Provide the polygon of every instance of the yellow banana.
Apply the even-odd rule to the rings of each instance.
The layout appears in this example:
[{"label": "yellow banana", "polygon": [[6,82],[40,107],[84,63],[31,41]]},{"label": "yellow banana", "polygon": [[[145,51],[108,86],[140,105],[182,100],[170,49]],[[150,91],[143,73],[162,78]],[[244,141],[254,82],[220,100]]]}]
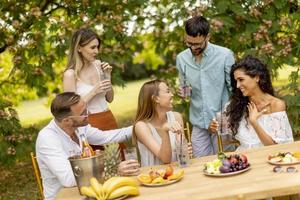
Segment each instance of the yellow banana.
[{"label": "yellow banana", "polygon": [[97,179],[94,177],[93,176],[90,180],[90,184],[92,188],[101,200],[102,199],[104,198],[103,191],[102,193],[103,188],[101,187],[103,187],[101,183],[99,183]]},{"label": "yellow banana", "polygon": [[91,187],[84,186],[83,185],[80,189],[81,194],[89,197],[93,197],[97,199],[98,199],[98,195],[96,193]]},{"label": "yellow banana", "polygon": [[107,194],[109,196],[111,192],[112,192],[118,188],[122,186],[130,186],[137,187],[138,185],[136,180],[132,178],[128,177],[112,177],[112,178],[106,181],[103,185],[103,189]]},{"label": "yellow banana", "polygon": [[120,197],[124,195],[139,195],[139,189],[137,187],[133,186],[124,186],[119,188],[118,188],[111,192],[111,194],[110,194],[108,199],[112,199]]}]

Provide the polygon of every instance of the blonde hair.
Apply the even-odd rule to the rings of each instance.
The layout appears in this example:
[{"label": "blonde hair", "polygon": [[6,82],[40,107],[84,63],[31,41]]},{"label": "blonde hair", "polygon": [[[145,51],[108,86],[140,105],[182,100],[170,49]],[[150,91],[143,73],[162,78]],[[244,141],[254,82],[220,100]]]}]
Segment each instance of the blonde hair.
[{"label": "blonde hair", "polygon": [[101,41],[99,37],[95,32],[90,29],[83,28],[78,30],[73,34],[69,51],[68,61],[66,70],[71,69],[73,69],[75,72],[75,78],[77,79],[80,72],[83,66],[84,62],[82,55],[78,52],[79,46],[84,46],[88,44],[90,42],[95,39],[97,39],[99,43],[98,50],[100,47]]}]

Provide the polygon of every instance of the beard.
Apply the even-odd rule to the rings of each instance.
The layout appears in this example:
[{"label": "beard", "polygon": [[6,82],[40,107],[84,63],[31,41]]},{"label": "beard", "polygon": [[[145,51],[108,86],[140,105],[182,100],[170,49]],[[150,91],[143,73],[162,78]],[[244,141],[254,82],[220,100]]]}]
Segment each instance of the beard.
[{"label": "beard", "polygon": [[207,46],[207,42],[205,42],[205,46],[201,48],[201,47],[196,49],[192,49],[190,46],[190,49],[191,51],[194,56],[197,56],[203,53]]},{"label": "beard", "polygon": [[88,125],[88,120],[86,119],[82,120],[79,120],[81,121],[75,120],[73,120],[73,127],[75,128],[84,126]]}]

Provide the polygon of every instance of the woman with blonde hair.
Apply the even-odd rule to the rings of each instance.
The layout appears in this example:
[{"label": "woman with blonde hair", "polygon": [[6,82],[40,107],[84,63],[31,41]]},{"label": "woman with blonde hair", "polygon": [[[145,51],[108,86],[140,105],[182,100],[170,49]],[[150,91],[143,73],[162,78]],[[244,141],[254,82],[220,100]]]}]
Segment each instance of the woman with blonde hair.
[{"label": "woman with blonde hair", "polygon": [[141,162],[141,166],[145,166],[169,163],[176,160],[176,140],[180,139],[181,134],[183,134],[183,120],[181,114],[172,111],[172,99],[173,95],[165,81],[159,80],[152,80],[152,81],[145,82],[140,91],[138,99],[138,105],[134,128],[134,137],[137,141],[137,146],[140,154]]},{"label": "woman with blonde hair", "polygon": [[69,51],[68,63],[63,78],[63,88],[65,92],[75,92],[81,96],[87,104],[87,108],[89,113],[89,123],[92,126],[102,130],[109,130],[117,128],[117,123],[115,118],[107,105],[112,102],[114,97],[113,89],[111,83],[111,75],[112,67],[107,63],[96,59],[99,52],[101,41],[97,34],[90,29],[83,28],[78,30],[73,34]]}]

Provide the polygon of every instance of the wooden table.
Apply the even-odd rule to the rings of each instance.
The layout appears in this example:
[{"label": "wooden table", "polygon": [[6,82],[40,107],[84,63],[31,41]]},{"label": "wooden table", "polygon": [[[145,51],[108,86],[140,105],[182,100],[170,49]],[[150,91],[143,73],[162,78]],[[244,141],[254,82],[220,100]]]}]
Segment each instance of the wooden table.
[{"label": "wooden table", "polygon": [[[275,173],[271,170],[275,167],[267,163],[268,155],[275,154],[279,152],[294,151],[300,151],[300,141],[292,143],[275,145],[238,152],[247,155],[248,159],[251,164],[251,169],[248,171],[238,175],[226,177],[211,177],[205,176],[202,172],[204,163],[212,160],[216,158],[216,156],[210,156],[194,159],[189,167],[185,168],[185,174],[182,180],[174,184],[161,187],[140,187],[140,195],[135,197],[131,197],[127,199],[148,200],[178,200],[223,199],[260,199],[270,197],[294,194],[300,193],[300,165],[293,165],[298,169],[298,173]],[[58,200],[69,200],[84,199],[79,194],[77,188],[64,188],[59,193],[57,197]],[[147,168],[143,168],[142,171],[148,170]]]}]

